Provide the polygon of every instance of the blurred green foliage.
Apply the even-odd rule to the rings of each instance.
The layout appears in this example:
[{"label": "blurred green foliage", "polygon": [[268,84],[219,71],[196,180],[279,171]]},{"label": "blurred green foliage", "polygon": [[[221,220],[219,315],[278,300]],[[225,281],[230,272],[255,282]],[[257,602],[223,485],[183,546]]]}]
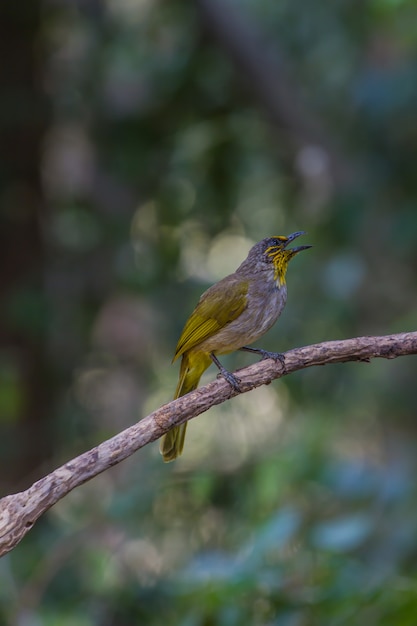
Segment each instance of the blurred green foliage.
[{"label": "blurred green foliage", "polygon": [[[41,168],[46,212],[42,219],[43,288],[27,286],[12,291],[3,306],[8,320],[45,345],[46,365],[42,380],[50,398],[49,427],[54,453],[43,473],[127,426],[172,397],[178,369],[169,365],[181,327],[204,288],[238,266],[252,243],[266,236],[306,229],[313,249],[289,268],[289,304],[275,328],[264,339],[263,347],[280,351],[313,342],[353,336],[415,330],[417,315],[417,227],[416,4],[410,1],[332,2],[228,0],[258,33],[264,55],[284,63],[306,111],[312,112],[333,141],[349,173],[343,185],[332,177],[331,157],[316,145],[293,146],[289,131],[272,125],[244,71],[217,42],[205,19],[202,2],[108,0],[102,3],[83,1],[44,4],[38,37],[44,51],[42,76],[51,114],[42,144]],[[214,409],[191,423],[183,457],[175,464],[163,465],[154,444],[68,496],[45,516],[14,551],[0,561],[0,623],[27,626],[221,625],[300,626],[353,624],[413,626],[417,612],[416,541],[417,530],[415,357],[391,361],[338,365],[304,371]],[[17,424],[24,391],[18,372],[18,348],[0,351],[0,426],[9,433],[0,446],[5,488],[17,490],[7,479],[7,468],[18,463],[8,429]],[[231,369],[249,363],[240,353],[224,360]]]}]

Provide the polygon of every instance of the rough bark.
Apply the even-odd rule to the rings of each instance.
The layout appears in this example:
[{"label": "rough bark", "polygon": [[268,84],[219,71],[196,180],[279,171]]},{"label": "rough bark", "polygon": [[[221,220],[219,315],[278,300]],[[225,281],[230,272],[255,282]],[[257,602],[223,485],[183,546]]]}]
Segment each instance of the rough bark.
[{"label": "rough bark", "polygon": [[[13,549],[26,534],[40,516],[72,490],[126,458],[145,445],[159,438],[172,427],[180,424],[237,395],[227,382],[220,378],[203,387],[196,390],[163,406],[132,426],[94,448],[73,459],[38,481],[24,491],[0,499],[0,556]],[[268,384],[273,380],[311,366],[354,361],[368,362],[374,358],[395,358],[401,356],[417,354],[417,331],[377,337],[361,337],[345,340],[325,342],[291,350],[285,354],[285,371],[279,361],[267,359],[237,371],[242,394],[264,384]]]}]

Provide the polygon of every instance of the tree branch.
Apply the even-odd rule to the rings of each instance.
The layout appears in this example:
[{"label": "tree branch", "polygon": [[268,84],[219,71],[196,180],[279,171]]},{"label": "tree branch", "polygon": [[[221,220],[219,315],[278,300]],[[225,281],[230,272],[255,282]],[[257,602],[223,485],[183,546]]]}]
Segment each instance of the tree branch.
[{"label": "tree branch", "polygon": [[[227,382],[220,378],[194,391],[163,406],[132,426],[94,448],[73,459],[38,481],[25,491],[6,496],[0,500],[0,557],[13,549],[32,527],[38,518],[72,490],[128,457],[147,444],[159,438],[171,428],[184,422],[237,395]],[[352,361],[369,361],[373,358],[393,358],[417,353],[417,331],[377,337],[362,337],[345,340],[325,342],[291,350],[285,353],[285,372],[280,363],[268,358],[238,371],[242,394],[283,376],[311,366]]]}]

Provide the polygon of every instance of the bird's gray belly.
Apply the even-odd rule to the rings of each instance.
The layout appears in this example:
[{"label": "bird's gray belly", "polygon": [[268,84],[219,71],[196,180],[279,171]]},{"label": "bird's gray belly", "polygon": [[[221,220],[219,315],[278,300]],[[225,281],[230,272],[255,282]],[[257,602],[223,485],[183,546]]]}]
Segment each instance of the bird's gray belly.
[{"label": "bird's gray belly", "polygon": [[217,332],[214,336],[207,339],[199,345],[199,349],[210,352],[216,352],[220,354],[236,350],[243,346],[254,342],[267,332],[274,324],[280,315],[286,303],[286,289],[279,289],[275,288],[269,292],[267,298],[265,294],[254,294],[250,296],[250,303],[237,319],[231,322]]}]

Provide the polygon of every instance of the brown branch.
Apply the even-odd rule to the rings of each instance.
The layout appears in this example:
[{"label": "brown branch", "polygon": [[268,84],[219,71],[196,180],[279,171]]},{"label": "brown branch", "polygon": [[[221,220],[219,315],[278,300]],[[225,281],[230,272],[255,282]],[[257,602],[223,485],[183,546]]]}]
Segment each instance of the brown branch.
[{"label": "brown branch", "polygon": [[[72,490],[128,457],[147,444],[159,438],[172,427],[182,423],[239,394],[222,379],[217,379],[207,385],[163,406],[132,426],[94,448],[73,459],[38,481],[25,491],[6,496],[0,500],[0,557],[13,549],[31,528],[39,517]],[[238,371],[242,394],[283,376],[311,366],[352,361],[368,361],[373,358],[393,358],[417,353],[417,331],[377,337],[362,337],[338,341],[331,341],[291,350],[285,353],[285,373],[280,363],[269,359],[257,363]]]}]

